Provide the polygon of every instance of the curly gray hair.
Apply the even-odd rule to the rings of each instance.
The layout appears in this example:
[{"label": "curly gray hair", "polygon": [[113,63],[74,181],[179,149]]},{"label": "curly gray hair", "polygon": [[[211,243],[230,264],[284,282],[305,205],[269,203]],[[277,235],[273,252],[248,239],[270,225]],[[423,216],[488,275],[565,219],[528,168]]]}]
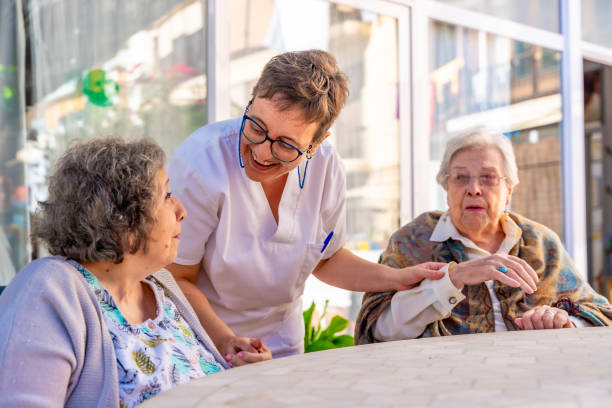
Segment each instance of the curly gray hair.
[{"label": "curly gray hair", "polygon": [[446,190],[448,189],[448,180],[450,169],[450,163],[455,154],[462,150],[477,148],[494,147],[498,149],[502,155],[504,161],[502,171],[507,180],[508,185],[512,188],[519,183],[518,172],[515,155],[510,140],[502,134],[488,130],[483,128],[479,128],[459,135],[450,139],[447,143],[441,164],[436,179],[439,184]]},{"label": "curly gray hair", "polygon": [[47,244],[50,254],[63,256],[81,262],[111,261],[115,263],[122,263],[126,251],[133,254],[142,247],[146,252],[150,229],[154,223],[153,210],[155,199],[155,176],[165,165],[165,154],[159,145],[152,140],[125,141],[117,138],[100,138],[73,144],[58,160],[49,183],[49,199],[41,203],[33,219],[33,235]]}]

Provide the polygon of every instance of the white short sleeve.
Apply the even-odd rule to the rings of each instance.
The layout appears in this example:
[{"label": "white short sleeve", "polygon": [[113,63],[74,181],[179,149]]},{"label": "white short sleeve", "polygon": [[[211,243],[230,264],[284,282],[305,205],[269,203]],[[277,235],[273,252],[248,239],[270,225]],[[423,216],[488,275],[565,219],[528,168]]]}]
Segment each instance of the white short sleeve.
[{"label": "white short sleeve", "polygon": [[334,149],[332,153],[333,156],[329,163],[329,170],[325,182],[325,190],[324,195],[325,201],[322,209],[323,227],[328,235],[333,230],[333,235],[330,240],[323,253],[322,259],[327,259],[331,257],[346,244],[346,207],[345,203],[346,189],[346,177],[344,168],[339,156]]},{"label": "white short sleeve", "polygon": [[200,171],[195,169],[183,154],[181,150],[177,150],[168,165],[168,172],[173,195],[182,203],[186,210],[186,217],[181,224],[181,239],[178,249],[178,255],[174,262],[183,265],[193,265],[199,263],[204,255],[206,243],[209,237],[218,224],[218,209],[219,196],[213,189],[206,185],[206,178],[200,175]]}]

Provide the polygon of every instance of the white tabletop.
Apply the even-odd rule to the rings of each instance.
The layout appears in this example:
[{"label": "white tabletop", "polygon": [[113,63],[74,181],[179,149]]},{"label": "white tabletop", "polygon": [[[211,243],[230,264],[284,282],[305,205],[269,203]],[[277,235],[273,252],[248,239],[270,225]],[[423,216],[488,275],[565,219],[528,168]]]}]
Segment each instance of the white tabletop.
[{"label": "white tabletop", "polygon": [[379,407],[386,406],[453,407],[612,407],[612,328],[587,328],[579,329],[546,330],[468,335],[389,342],[299,355],[236,368],[193,381],[161,394],[146,403],[141,407],[202,407],[221,406],[244,407]]}]

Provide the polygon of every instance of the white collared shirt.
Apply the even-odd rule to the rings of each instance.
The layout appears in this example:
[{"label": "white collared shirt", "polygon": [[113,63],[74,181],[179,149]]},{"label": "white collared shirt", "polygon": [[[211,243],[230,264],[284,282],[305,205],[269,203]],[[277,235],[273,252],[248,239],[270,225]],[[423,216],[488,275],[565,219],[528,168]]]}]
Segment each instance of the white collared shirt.
[{"label": "white collared shirt", "polygon": [[[261,184],[248,178],[238,162],[238,134],[241,122],[237,119],[215,123],[201,128],[184,141],[174,153],[167,168],[173,193],[185,206],[188,214],[182,224],[181,240],[175,262],[184,265],[203,264],[196,284],[206,296],[217,315],[239,336],[260,337],[276,356],[303,352],[304,329],[301,297],[306,279],[320,260],[329,258],[345,244],[345,172],[339,157],[332,145],[324,141],[310,161],[303,189],[299,188],[297,167],[289,173],[278,209],[278,225],[273,216]],[[303,178],[305,160],[301,160],[300,173]],[[333,230],[333,235],[324,249],[324,242]]]},{"label": "white collared shirt", "polygon": [[[424,279],[419,286],[409,290],[397,292],[393,297],[389,307],[382,313],[375,325],[373,333],[376,340],[385,341],[414,338],[422,335],[429,323],[449,317],[453,308],[466,297],[454,285],[449,277],[448,265],[440,269],[446,272],[443,278],[436,280]],[[450,238],[461,242],[465,247],[468,260],[475,259],[492,255],[489,252],[477,246],[473,241],[459,233],[446,212],[440,218],[431,236],[429,241],[443,242]],[[496,253],[501,254],[509,254],[510,250],[519,242],[521,235],[521,229],[510,217],[504,214],[500,221],[505,237]],[[508,330],[501,315],[500,302],[494,290],[494,280],[484,282],[489,292],[493,308],[496,332]],[[572,320],[578,327],[585,326],[584,320],[571,316]],[[425,332],[423,337],[428,337],[429,333]]]}]

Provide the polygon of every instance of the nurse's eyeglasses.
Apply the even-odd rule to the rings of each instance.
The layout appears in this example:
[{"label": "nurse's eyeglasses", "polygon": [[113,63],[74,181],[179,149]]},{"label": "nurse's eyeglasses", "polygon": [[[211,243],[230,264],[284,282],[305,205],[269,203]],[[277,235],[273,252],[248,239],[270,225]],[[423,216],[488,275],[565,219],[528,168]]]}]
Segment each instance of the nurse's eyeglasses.
[{"label": "nurse's eyeglasses", "polygon": [[304,153],[309,160],[311,158],[310,151],[310,147],[305,153],[287,141],[282,137],[278,139],[271,139],[268,134],[258,122],[246,114],[251,103],[250,101],[243,115],[240,132],[251,144],[263,144],[266,140],[270,142],[270,148],[273,156],[280,161],[287,163],[295,161],[300,156]]}]

